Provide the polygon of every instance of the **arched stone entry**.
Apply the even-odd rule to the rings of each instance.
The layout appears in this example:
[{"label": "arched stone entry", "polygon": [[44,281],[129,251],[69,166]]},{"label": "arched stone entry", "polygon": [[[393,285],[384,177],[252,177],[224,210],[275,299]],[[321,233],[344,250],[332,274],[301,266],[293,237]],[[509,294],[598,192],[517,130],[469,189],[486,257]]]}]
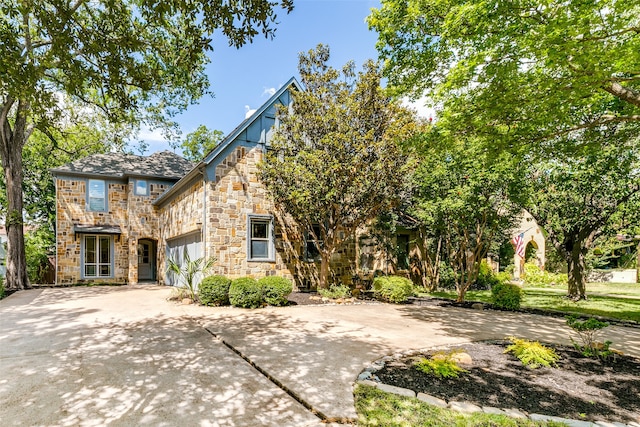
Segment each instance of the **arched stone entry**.
[{"label": "arched stone entry", "polygon": [[531,247],[535,248],[535,262],[542,271],[544,269],[546,260],[545,256],[546,246],[544,235],[541,229],[535,220],[527,211],[523,211],[521,217],[519,226],[513,231],[512,236],[514,237],[522,234],[523,241],[525,246],[525,257],[518,256],[517,250],[514,256],[514,278],[519,279],[524,271],[524,265],[526,260],[527,248]]}]

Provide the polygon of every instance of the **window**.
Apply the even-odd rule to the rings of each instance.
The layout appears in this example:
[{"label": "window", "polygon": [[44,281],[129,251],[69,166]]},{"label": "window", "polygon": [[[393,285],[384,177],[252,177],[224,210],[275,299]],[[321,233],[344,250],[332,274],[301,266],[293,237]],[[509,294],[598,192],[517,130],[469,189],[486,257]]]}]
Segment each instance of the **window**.
[{"label": "window", "polygon": [[251,215],[249,218],[249,243],[248,254],[249,260],[258,261],[273,261],[275,254],[273,230],[273,220],[271,216],[263,216]]},{"label": "window", "polygon": [[112,277],[112,238],[108,236],[85,235],[83,240],[84,244],[84,263],[83,270],[85,278],[108,277]]},{"label": "window", "polygon": [[91,211],[106,211],[106,184],[104,180],[96,180],[90,179],[88,182],[88,209]]},{"label": "window", "polygon": [[136,195],[143,196],[147,196],[148,194],[148,184],[146,180],[135,180],[134,193]]},{"label": "window", "polygon": [[315,261],[321,259],[320,250],[324,244],[322,238],[321,230],[319,224],[313,224],[313,230],[314,234],[318,237],[316,241],[311,233],[306,232],[305,243],[305,251],[304,256],[307,261]]}]

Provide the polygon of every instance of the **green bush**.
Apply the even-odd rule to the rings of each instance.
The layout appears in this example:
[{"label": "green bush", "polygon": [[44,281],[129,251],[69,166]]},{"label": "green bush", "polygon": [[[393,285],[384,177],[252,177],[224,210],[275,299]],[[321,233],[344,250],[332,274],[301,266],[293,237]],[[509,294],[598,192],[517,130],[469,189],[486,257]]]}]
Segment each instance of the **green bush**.
[{"label": "green bush", "polygon": [[523,293],[520,287],[516,285],[508,283],[500,283],[492,287],[491,291],[492,293],[492,302],[495,307],[510,310],[519,310]]},{"label": "green bush", "polygon": [[216,275],[204,278],[198,287],[198,298],[201,304],[208,306],[212,306],[227,305],[229,302],[229,291],[231,280],[221,275]]},{"label": "green bush", "polygon": [[3,299],[5,296],[4,277],[0,276],[0,299]]},{"label": "green bush", "polygon": [[349,287],[344,285],[332,285],[327,289],[318,289],[318,293],[323,297],[332,299],[347,298],[351,297],[351,291]]},{"label": "green bush", "polygon": [[255,279],[247,277],[242,277],[232,281],[229,290],[229,301],[233,306],[247,308],[257,308],[262,306],[263,298],[262,288]]},{"label": "green bush", "polygon": [[270,276],[261,278],[258,282],[258,285],[261,286],[265,302],[270,305],[275,306],[282,306],[288,304],[287,296],[292,292],[293,286],[290,280],[284,277]]},{"label": "green bush", "polygon": [[435,376],[439,378],[457,378],[459,374],[467,371],[459,366],[457,362],[453,357],[456,352],[444,353],[435,353],[430,359],[424,358],[414,364],[415,368],[424,373]]},{"label": "green bush", "polygon": [[410,279],[404,277],[394,276],[382,276],[375,279],[373,283],[374,294],[376,298],[395,303],[402,303],[406,301],[408,297],[413,296],[413,284]]},{"label": "green bush", "polygon": [[536,264],[530,263],[526,263],[524,266],[524,271],[523,278],[525,286],[534,287],[563,286],[568,284],[568,278],[567,274],[560,274],[550,273],[539,268]]},{"label": "green bush", "polygon": [[513,337],[508,337],[512,344],[506,348],[505,353],[512,353],[526,366],[528,366],[533,369],[543,366],[548,367],[556,364],[560,357],[555,352],[553,349],[544,346],[537,341],[530,341]]},{"label": "green bush", "polygon": [[452,267],[448,264],[444,262],[440,262],[439,269],[439,284],[438,284],[441,289],[455,289],[456,285],[456,274]]},{"label": "green bush", "polygon": [[484,258],[480,263],[478,276],[472,288],[476,290],[487,290],[492,288],[492,287],[500,282],[496,275],[490,267]]},{"label": "green bush", "polygon": [[609,326],[609,322],[604,322],[594,318],[583,320],[578,319],[577,315],[567,316],[567,325],[571,327],[578,335],[584,345],[580,345],[574,341],[571,336],[571,340],[575,348],[579,351],[586,357],[592,357],[605,360],[611,355],[615,355],[615,351],[608,349],[612,341],[606,341],[603,343],[596,341],[596,336],[600,330]]}]

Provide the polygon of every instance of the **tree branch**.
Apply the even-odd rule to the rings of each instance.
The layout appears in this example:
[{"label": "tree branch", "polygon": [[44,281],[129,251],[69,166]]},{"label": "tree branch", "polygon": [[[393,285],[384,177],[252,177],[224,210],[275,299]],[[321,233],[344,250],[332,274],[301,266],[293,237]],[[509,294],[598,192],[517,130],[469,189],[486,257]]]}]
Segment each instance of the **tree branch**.
[{"label": "tree branch", "polygon": [[630,103],[640,108],[640,92],[628,87],[624,87],[615,81],[610,81],[612,82],[607,83],[602,86],[602,89],[618,98]]}]

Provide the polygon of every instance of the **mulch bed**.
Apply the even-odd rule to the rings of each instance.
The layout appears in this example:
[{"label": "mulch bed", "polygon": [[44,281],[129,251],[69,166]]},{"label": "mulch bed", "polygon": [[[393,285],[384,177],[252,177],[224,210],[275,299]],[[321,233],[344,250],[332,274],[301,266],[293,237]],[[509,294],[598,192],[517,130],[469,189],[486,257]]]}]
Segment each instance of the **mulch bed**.
[{"label": "mulch bed", "polygon": [[458,347],[470,355],[473,361],[471,366],[463,366],[468,372],[461,374],[459,378],[440,379],[417,370],[413,366],[414,362],[431,353],[427,353],[389,362],[375,374],[384,383],[428,394],[450,401],[466,401],[482,406],[491,406],[501,408],[516,408],[528,412],[573,419],[593,421],[602,420],[624,422],[640,422],[640,360],[629,356],[618,356],[605,362],[584,357],[573,348],[553,346],[561,358],[556,367],[532,369],[523,366],[520,361],[510,354],[504,354],[508,341],[473,342]]}]

